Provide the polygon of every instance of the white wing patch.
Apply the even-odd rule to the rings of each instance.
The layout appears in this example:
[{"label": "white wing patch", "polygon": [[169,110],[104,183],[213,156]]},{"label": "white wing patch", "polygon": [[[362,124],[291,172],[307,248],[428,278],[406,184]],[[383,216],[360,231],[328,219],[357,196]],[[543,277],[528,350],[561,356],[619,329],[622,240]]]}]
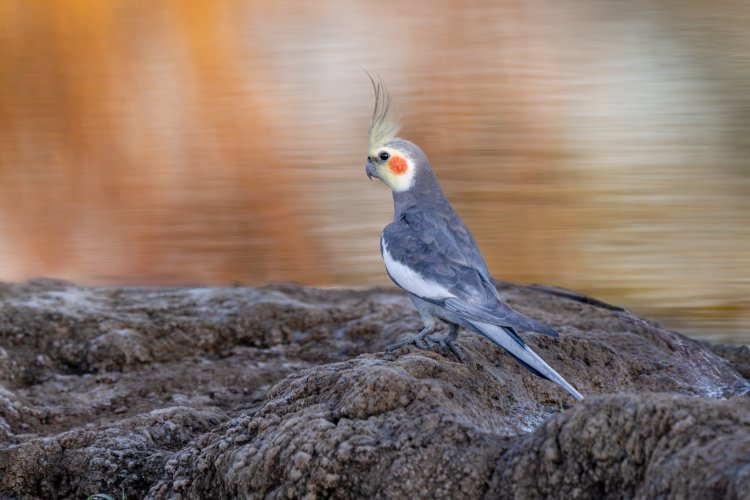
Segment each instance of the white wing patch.
[{"label": "white wing patch", "polygon": [[425,278],[417,272],[405,265],[393,259],[388,250],[385,240],[381,237],[381,241],[383,252],[383,257],[387,271],[393,280],[403,289],[420,297],[435,300],[441,300],[454,297],[456,296],[439,284],[431,280]]}]

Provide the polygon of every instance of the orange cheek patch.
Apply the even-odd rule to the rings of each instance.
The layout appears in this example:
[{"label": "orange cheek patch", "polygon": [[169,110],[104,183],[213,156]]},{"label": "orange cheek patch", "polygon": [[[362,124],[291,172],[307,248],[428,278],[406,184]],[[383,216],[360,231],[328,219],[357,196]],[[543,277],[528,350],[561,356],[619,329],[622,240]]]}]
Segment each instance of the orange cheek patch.
[{"label": "orange cheek patch", "polygon": [[395,156],[388,162],[388,166],[391,171],[392,172],[397,175],[400,175],[407,171],[408,166],[405,159],[401,157]]}]

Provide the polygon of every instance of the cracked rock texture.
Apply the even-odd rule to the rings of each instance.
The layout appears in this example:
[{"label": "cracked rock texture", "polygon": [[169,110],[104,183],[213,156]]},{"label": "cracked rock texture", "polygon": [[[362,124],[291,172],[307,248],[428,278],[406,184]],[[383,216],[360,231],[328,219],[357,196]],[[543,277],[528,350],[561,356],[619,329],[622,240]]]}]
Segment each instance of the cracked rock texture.
[{"label": "cracked rock texture", "polygon": [[614,306],[558,288],[499,283],[500,292],[515,308],[558,329],[560,338],[523,334],[529,344],[588,398],[578,404],[554,384],[533,376],[485,339],[463,332],[458,344],[466,361],[438,348],[425,352],[409,346],[389,355],[383,346],[420,329],[421,321],[406,297],[396,289],[322,290],[298,286],[158,288],[90,288],[48,279],[0,286],[0,498],[82,498],[99,492],[130,498],[361,498],[747,498],[750,491],[750,350],[743,346],[719,346],[696,342]]}]

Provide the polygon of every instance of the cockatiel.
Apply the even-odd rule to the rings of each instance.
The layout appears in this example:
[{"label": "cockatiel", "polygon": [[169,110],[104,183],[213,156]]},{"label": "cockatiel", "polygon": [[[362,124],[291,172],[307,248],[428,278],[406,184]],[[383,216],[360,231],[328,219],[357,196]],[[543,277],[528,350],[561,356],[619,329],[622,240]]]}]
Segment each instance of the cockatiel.
[{"label": "cockatiel", "polygon": [[[466,226],[445,197],[427,157],[417,145],[397,137],[398,128],[390,114],[391,98],[384,84],[370,77],[375,91],[376,100],[368,132],[369,144],[366,172],[368,177],[379,179],[392,190],[394,205],[394,221],[385,227],[380,240],[381,253],[389,276],[395,284],[406,291],[424,321],[424,328],[417,334],[387,348],[389,352],[411,343],[422,349],[428,349],[431,343],[438,343],[460,355],[453,344],[461,327],[482,335],[507,351],[521,364],[535,374],[556,383],[578,400],[584,397],[524,343],[517,330],[531,331],[555,337],[559,336],[555,330],[512,309],[500,299],[492,277],[475,241]],[[434,331],[436,318],[451,325],[446,338],[434,340],[428,336]]]}]

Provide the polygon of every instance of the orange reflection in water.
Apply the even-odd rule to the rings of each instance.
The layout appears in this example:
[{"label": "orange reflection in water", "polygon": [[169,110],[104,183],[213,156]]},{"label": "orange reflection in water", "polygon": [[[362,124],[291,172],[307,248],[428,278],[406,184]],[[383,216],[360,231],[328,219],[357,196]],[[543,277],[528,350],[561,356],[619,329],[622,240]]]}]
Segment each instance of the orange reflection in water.
[{"label": "orange reflection in water", "polygon": [[6,8],[2,30],[7,39],[0,46],[3,73],[13,77],[0,96],[2,100],[2,207],[6,280],[41,274],[68,276],[82,281],[169,282],[201,282],[321,279],[322,273],[316,271],[315,246],[307,227],[286,200],[294,195],[296,184],[268,138],[275,134],[259,92],[230,63],[234,53],[222,33],[217,10],[205,3],[133,4],[94,1],[20,3]]},{"label": "orange reflection in water", "polygon": [[19,280],[45,274],[87,283],[256,283],[287,280],[327,286],[387,283],[378,252],[378,234],[391,215],[390,194],[364,177],[367,123],[373,96],[358,64],[381,73],[390,84],[404,122],[403,135],[426,149],[447,193],[476,236],[492,270],[504,279],[550,283],[581,290],[667,320],[671,325],[702,335],[747,342],[750,316],[750,168],[747,163],[750,99],[742,83],[750,78],[746,22],[750,9],[731,4],[710,6],[688,1],[676,12],[666,0],[645,6],[579,0],[559,5],[539,0],[502,2],[378,2],[222,1],[168,2],[77,0],[0,1],[0,280]]}]

